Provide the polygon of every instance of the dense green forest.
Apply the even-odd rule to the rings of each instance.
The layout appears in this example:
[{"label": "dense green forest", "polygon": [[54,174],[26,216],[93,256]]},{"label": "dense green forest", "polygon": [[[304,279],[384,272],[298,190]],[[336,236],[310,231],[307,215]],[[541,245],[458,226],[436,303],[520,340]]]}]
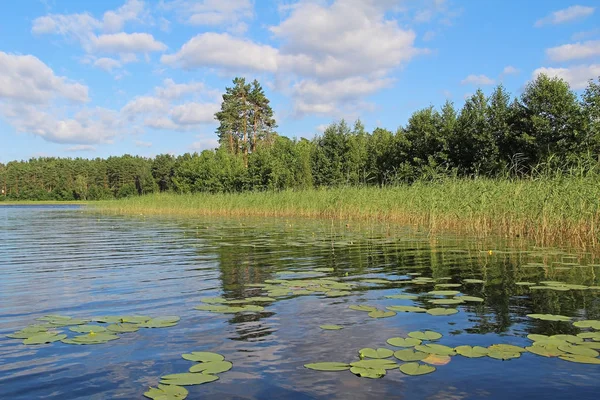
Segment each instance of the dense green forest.
[{"label": "dense green forest", "polygon": [[220,145],[218,149],[176,156],[163,154],[151,159],[128,155],[103,159],[37,158],[0,164],[0,200],[91,200],[119,198],[157,192],[191,193],[198,192],[229,192],[295,189],[349,185],[392,185],[449,176],[469,177],[528,176],[541,164],[558,171],[584,159],[596,159],[600,149],[600,80],[591,82],[579,97],[564,80],[540,75],[526,86],[521,96],[513,99],[503,86],[496,87],[488,98],[480,89],[466,101],[459,111],[448,101],[438,110],[432,106],[416,111],[405,126],[393,131],[380,128],[368,133],[359,120],[351,126],[344,121],[333,123],[320,135],[311,140],[296,140],[277,134],[273,112],[261,86],[256,80],[248,85],[243,78],[236,78],[223,96],[222,109],[215,115]]}]

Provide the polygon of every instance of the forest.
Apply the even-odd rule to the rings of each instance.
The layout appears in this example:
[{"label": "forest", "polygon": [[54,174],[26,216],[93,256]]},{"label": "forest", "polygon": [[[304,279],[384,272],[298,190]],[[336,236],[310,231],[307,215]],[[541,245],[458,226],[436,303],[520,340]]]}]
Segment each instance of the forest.
[{"label": "forest", "polygon": [[41,157],[0,164],[0,200],[105,200],[160,192],[183,193],[222,193],[349,186],[388,186],[440,179],[445,177],[484,178],[506,177],[524,179],[538,172],[541,165],[546,170],[559,172],[584,160],[596,162],[600,149],[600,79],[591,81],[579,96],[563,79],[540,75],[526,85],[521,95],[513,98],[502,85],[497,86],[488,97],[481,89],[471,96],[459,111],[449,100],[439,108],[432,106],[413,112],[406,125],[393,131],[379,127],[368,133],[359,119],[352,125],[343,120],[330,124],[323,133],[312,139],[293,139],[278,133],[270,103],[258,81],[247,83],[244,78],[235,78],[224,94],[221,109],[215,116],[220,146],[216,149],[179,155],[161,154],[151,158],[128,155],[99,159]]}]

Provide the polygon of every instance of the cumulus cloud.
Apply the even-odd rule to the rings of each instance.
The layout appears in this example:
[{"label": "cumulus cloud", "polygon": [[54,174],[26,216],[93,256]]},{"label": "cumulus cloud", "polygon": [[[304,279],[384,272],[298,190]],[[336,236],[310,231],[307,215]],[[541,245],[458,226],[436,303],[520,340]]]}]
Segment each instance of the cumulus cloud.
[{"label": "cumulus cloud", "polygon": [[486,85],[491,85],[495,83],[495,81],[485,75],[479,75],[471,74],[461,81],[462,86],[463,85],[477,85],[481,86]]},{"label": "cumulus cloud", "polygon": [[590,7],[578,5],[575,5],[570,7],[556,11],[545,17],[536,21],[534,27],[540,27],[548,25],[555,25],[569,22],[577,20],[582,19],[593,14],[595,10],[595,7]]},{"label": "cumulus cloud", "polygon": [[227,28],[240,31],[240,26],[246,26],[242,21],[252,18],[254,14],[253,3],[249,0],[175,0],[162,3],[162,7],[167,10],[174,10],[180,19],[189,24],[199,26],[209,26],[213,27],[224,26]]},{"label": "cumulus cloud", "polygon": [[107,34],[101,35],[92,39],[92,47],[98,51],[109,53],[122,53],[126,54],[131,53],[146,53],[150,52],[163,51],[168,48],[165,44],[154,39],[153,35],[146,33],[132,33],[130,34],[122,32],[115,34]]},{"label": "cumulus cloud", "polygon": [[550,60],[559,62],[590,58],[600,56],[600,40],[596,40],[594,41],[587,41],[582,43],[580,42],[572,44],[567,44],[547,49],[546,53]]},{"label": "cumulus cloud", "polygon": [[89,152],[94,151],[96,150],[95,146],[91,145],[77,145],[73,146],[70,146],[65,149],[65,151],[70,152]]},{"label": "cumulus cloud", "polygon": [[119,61],[111,58],[102,57],[104,58],[99,58],[95,60],[94,59],[93,65],[108,72],[112,72],[113,70],[114,69],[119,68],[123,65]]},{"label": "cumulus cloud", "polygon": [[214,114],[220,109],[220,105],[215,103],[201,103],[191,102],[176,106],[171,109],[170,114],[172,121],[179,125],[196,125],[206,123],[215,123]]},{"label": "cumulus cloud", "polygon": [[128,118],[131,119],[138,115],[142,114],[157,113],[162,113],[168,110],[168,103],[162,99],[157,98],[152,96],[138,96],[130,101],[121,109],[121,113]]},{"label": "cumulus cloud", "polygon": [[104,31],[113,33],[122,30],[126,22],[131,21],[139,20],[140,16],[144,13],[145,7],[144,2],[140,0],[129,0],[122,6],[114,11],[111,10],[104,13],[102,26]]},{"label": "cumulus cloud", "polygon": [[199,151],[215,149],[215,148],[219,147],[219,143],[217,139],[211,138],[200,138],[200,140],[194,142],[190,145],[190,149],[194,151]]},{"label": "cumulus cloud", "polygon": [[590,79],[594,79],[600,76],[600,64],[593,64],[591,65],[580,65],[567,68],[551,68],[543,67],[535,70],[532,75],[534,79],[540,74],[544,74],[551,77],[558,77],[565,80],[573,89],[578,90],[584,89],[587,86]]}]

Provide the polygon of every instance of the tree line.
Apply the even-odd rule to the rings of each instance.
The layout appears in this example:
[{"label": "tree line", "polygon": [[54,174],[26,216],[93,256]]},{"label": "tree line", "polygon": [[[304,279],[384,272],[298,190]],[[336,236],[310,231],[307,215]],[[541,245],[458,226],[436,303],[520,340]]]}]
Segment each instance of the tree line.
[{"label": "tree line", "polygon": [[513,98],[501,84],[487,97],[481,89],[467,99],[460,111],[449,100],[439,109],[432,106],[416,111],[405,125],[394,132],[380,127],[369,133],[359,120],[350,126],[343,120],[329,125],[324,132],[313,139],[292,139],[275,133],[276,124],[272,110],[261,86],[256,80],[249,84],[242,78],[235,78],[233,87],[226,89],[220,111],[215,115],[220,146],[216,149],[176,156],[163,154],[150,158],[127,155],[104,159],[62,158],[46,157],[0,164],[0,200],[91,200],[119,198],[157,192],[238,192],[248,190],[304,189],[345,185],[392,185],[452,175],[464,177],[528,176],[539,164],[553,162],[552,167],[560,170],[585,158],[595,160],[600,153],[600,79],[591,82],[579,97],[563,79],[540,75],[526,86],[521,96]]}]

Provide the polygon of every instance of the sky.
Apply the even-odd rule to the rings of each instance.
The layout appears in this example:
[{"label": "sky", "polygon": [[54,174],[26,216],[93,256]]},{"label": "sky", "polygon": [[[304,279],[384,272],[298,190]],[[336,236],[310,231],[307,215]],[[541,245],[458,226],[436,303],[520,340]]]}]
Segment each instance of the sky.
[{"label": "sky", "polygon": [[0,162],[50,156],[91,158],[133,154],[149,157],[164,153],[180,154],[213,148],[217,145],[215,113],[220,108],[221,96],[236,75],[259,80],[272,104],[280,134],[293,138],[312,138],[329,124],[344,118],[351,123],[359,118],[370,132],[377,126],[393,130],[405,125],[413,111],[432,105],[438,108],[448,99],[458,107],[479,87],[488,93],[501,83],[516,97],[530,80],[541,72],[566,79],[574,90],[581,92],[589,80],[600,76],[600,8],[597,0],[558,1],[476,0],[128,0],[81,1],[77,0],[23,0],[2,3],[0,18]]}]

